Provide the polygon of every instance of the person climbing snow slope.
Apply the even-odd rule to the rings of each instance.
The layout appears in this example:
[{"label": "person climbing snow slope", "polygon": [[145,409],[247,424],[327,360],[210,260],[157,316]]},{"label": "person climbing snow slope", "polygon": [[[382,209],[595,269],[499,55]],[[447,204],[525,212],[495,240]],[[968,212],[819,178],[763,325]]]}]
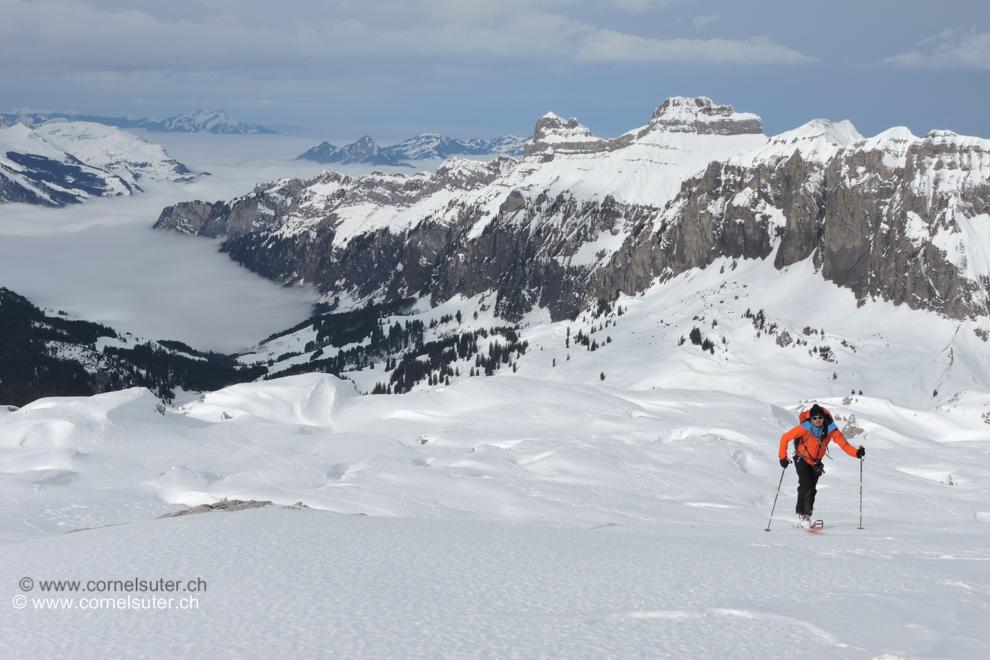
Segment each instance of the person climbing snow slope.
[{"label": "person climbing snow slope", "polygon": [[822,459],[826,454],[829,442],[834,441],[849,455],[856,458],[862,458],[865,454],[865,449],[862,445],[858,449],[851,446],[835,424],[829,411],[815,403],[810,409],[801,413],[799,417],[800,424],[781,436],[779,451],[780,465],[786,469],[790,462],[787,457],[787,448],[789,443],[794,442],[794,451],[793,456],[799,481],[797,495],[796,512],[799,516],[798,525],[805,529],[812,529],[811,517],[817,492],[816,488],[819,477],[824,473]]}]

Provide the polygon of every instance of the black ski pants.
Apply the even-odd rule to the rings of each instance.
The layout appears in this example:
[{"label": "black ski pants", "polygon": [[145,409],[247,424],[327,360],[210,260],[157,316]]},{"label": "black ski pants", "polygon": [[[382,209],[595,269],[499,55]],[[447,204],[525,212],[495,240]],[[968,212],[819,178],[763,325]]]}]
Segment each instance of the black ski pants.
[{"label": "black ski pants", "polygon": [[796,513],[799,515],[804,514],[810,515],[812,513],[817,492],[816,488],[819,477],[814,470],[813,465],[809,464],[803,459],[797,459],[794,464],[798,476],[799,482],[797,494]]}]

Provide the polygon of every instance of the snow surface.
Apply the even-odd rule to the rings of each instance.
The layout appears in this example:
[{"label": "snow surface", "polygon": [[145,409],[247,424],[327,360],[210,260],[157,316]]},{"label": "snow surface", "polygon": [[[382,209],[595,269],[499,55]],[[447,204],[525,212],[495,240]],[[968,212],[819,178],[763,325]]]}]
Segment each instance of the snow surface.
[{"label": "snow surface", "polygon": [[[990,609],[990,467],[986,345],[968,325],[875,301],[858,308],[853,295],[819,279],[807,263],[777,273],[771,263],[726,261],[617,301],[625,313],[552,324],[535,317],[521,332],[530,350],[494,377],[462,377],[403,395],[358,395],[387,374],[379,367],[346,374],[354,384],[321,373],[233,386],[160,413],[154,396],[139,388],[87,398],[43,399],[0,417],[0,584],[8,585],[0,629],[14,657],[225,657],[910,658],[985,658],[990,636],[981,624]],[[769,533],[765,531],[781,471],[777,463],[778,440],[813,399],[829,407],[854,445],[865,444],[863,530],[859,530],[859,462],[834,449],[819,487],[816,511],[826,528],[815,536],[791,527],[796,479],[787,469]],[[72,610],[44,609],[49,592],[18,590],[20,579],[205,579],[196,610],[179,610],[179,592],[172,610],[80,611],[78,600],[107,594],[75,593]],[[154,520],[160,514],[224,497],[308,505]],[[456,299],[419,318],[464,310],[464,327],[495,321],[470,312],[479,300]],[[613,340],[592,353],[572,340],[593,326]],[[697,325],[717,346],[713,354],[677,339]],[[825,344],[834,348],[831,362],[809,351]],[[747,308],[766,317],[762,332],[744,312]],[[783,332],[810,343],[780,345]]]},{"label": "snow surface", "polygon": [[90,122],[55,122],[32,129],[47,142],[87,164],[113,173],[132,184],[149,180],[180,179],[190,175],[179,163],[169,156],[161,145],[152,143],[132,133],[113,127]]},{"label": "snow surface", "polygon": [[[20,123],[0,129],[0,162],[18,182],[46,198],[44,193],[16,173],[22,168],[4,156],[11,151],[22,154],[37,155],[57,161],[75,165],[82,163],[96,169],[96,174],[106,180],[108,196],[131,194],[134,184],[157,180],[185,180],[191,178],[191,174],[181,163],[170,157],[161,145],[152,143],[133,133],[114,127],[91,122],[62,120],[30,128]],[[86,199],[90,195],[80,191],[73,194]]]},{"label": "snow surface", "polygon": [[[106,171],[99,167],[87,166],[79,162],[72,153],[58,147],[36,130],[20,124],[0,128],[0,183],[7,178],[43,199],[51,201],[51,197],[35,180],[31,175],[26,175],[24,167],[8,157],[10,153],[38,156],[74,167],[78,167],[88,174],[101,181],[105,189],[103,193],[108,196],[130,195],[133,191],[117,174]],[[88,199],[92,194],[70,179],[65,181],[66,186],[50,181],[46,182],[49,187],[79,199]],[[133,181],[133,176],[128,177]]]}]

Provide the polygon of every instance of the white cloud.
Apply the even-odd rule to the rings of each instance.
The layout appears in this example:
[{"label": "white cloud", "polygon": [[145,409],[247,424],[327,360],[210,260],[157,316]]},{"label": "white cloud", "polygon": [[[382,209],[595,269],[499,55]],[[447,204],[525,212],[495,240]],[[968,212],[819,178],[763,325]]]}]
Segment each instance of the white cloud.
[{"label": "white cloud", "polygon": [[881,63],[898,68],[947,70],[950,69],[967,69],[990,70],[990,33],[982,32],[961,33],[951,30],[946,30],[936,36],[926,39],[919,43],[917,48],[908,53],[904,53],[885,58]]},{"label": "white cloud", "polygon": [[578,59],[586,61],[613,62],[692,62],[718,64],[762,65],[766,64],[783,65],[798,65],[815,60],[787,47],[774,43],[766,37],[755,37],[745,40],[707,39],[649,39],[608,30],[600,30],[585,42],[578,54]]},{"label": "white cloud", "polygon": [[[394,0],[300,0],[289,13],[268,3],[247,0],[243,2],[178,0],[173,4],[144,5],[148,10],[103,8],[98,3],[75,0],[0,0],[0,60],[5,64],[0,80],[33,79],[40,81],[87,80],[99,88],[124,86],[136,78],[207,76],[276,80],[331,79],[342,71],[387,64],[392,68],[434,61],[456,66],[489,66],[507,62],[682,62],[726,64],[799,64],[813,59],[763,37],[739,40],[654,39],[601,28],[568,15],[567,10],[579,0],[415,0],[407,3]],[[669,4],[669,0],[610,0],[629,9],[644,9]]]},{"label": "white cloud", "polygon": [[696,28],[702,28],[705,26],[718,21],[721,20],[721,16],[717,14],[712,15],[701,15],[697,16],[693,19],[693,23]]},{"label": "white cloud", "polygon": [[640,13],[644,13],[655,8],[661,8],[677,4],[682,0],[608,0],[609,4],[624,10]]}]

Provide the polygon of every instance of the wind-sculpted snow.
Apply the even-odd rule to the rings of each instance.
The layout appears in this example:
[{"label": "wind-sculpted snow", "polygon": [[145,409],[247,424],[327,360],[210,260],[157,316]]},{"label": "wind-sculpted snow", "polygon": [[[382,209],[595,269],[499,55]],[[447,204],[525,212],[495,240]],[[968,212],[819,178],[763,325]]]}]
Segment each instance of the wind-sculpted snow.
[{"label": "wind-sculpted snow", "polygon": [[[266,655],[373,657],[703,657],[810,658],[939,657],[981,659],[990,640],[979,620],[990,602],[985,573],[990,473],[982,418],[987,396],[970,396],[941,409],[900,407],[872,397],[824,399],[855,444],[866,443],[863,531],[858,529],[859,462],[841,453],[827,465],[815,507],[826,528],[813,537],[791,526],[795,478],[787,469],[769,534],[765,532],[779,477],[776,438],[796,421],[797,400],[783,406],[714,391],[628,390],[509,377],[477,379],[439,390],[400,396],[355,397],[345,381],[313,375],[224,390],[161,415],[148,391],[134,390],[82,399],[42,400],[14,412],[0,412],[0,488],[7,506],[0,516],[4,547],[0,573],[8,598],[0,630],[16,658],[41,658],[71,647],[73,657],[125,656],[145,647],[193,658]],[[275,502],[262,509],[154,520],[167,512],[224,498]],[[150,579],[180,580],[176,593],[85,591],[87,581]],[[42,580],[81,580],[80,592],[56,592]],[[144,599],[146,612],[118,611],[117,598]],[[129,623],[108,636],[106,629],[124,619]],[[42,599],[73,599],[72,608]],[[166,599],[153,612],[151,597]]]},{"label": "wind-sculpted snow", "polygon": [[[333,511],[391,517],[555,522],[582,525],[652,521],[690,521],[702,510],[705,521],[757,527],[768,514],[777,467],[777,438],[796,421],[797,402],[788,409],[746,397],[708,391],[615,389],[607,386],[573,386],[517,377],[471,379],[456,386],[404,396],[357,396],[349,382],[315,374],[229,388],[160,414],[157,400],[141,388],[77,399],[43,399],[1,417],[4,499],[18,504],[0,519],[7,539],[145,518],[147,513],[217,501],[223,497],[305,504]],[[947,509],[960,529],[982,530],[988,472],[980,414],[989,399],[975,393],[939,409],[904,408],[869,397],[824,400],[854,442],[868,444],[872,491],[867,516],[880,524],[945,525]],[[829,465],[819,513],[836,525],[856,523],[858,464],[841,453]],[[789,485],[780,514],[788,520],[794,484]],[[18,530],[15,521],[27,515],[34,531]]]},{"label": "wind-sculpted snow", "polygon": [[332,378],[315,376],[282,379],[276,382],[247,383],[202,395],[198,401],[179,408],[182,413],[201,420],[230,419],[247,415],[276,424],[285,425],[297,425],[332,428],[336,417],[340,414],[340,407],[358,395],[353,388]]}]

